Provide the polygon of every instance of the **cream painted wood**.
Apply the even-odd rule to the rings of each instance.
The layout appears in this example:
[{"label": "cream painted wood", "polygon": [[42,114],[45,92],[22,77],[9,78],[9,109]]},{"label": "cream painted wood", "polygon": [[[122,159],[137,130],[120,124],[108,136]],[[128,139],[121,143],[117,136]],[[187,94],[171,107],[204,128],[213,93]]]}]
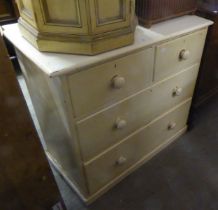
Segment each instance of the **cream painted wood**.
[{"label": "cream painted wood", "polygon": [[153,72],[154,54],[154,48],[150,48],[125,57],[91,68],[86,71],[80,72],[69,77],[69,83],[72,101],[76,117],[84,116],[94,112],[101,107],[106,107],[114,103],[151,85],[152,83]]},{"label": "cream painted wood", "polygon": [[[175,71],[169,72],[157,83],[155,76],[155,68],[153,64],[157,65],[157,48],[168,43],[174,43],[176,48],[178,39],[189,39],[190,35],[206,30],[208,26],[213,24],[209,21],[195,16],[185,16],[154,25],[150,30],[138,27],[135,36],[135,41],[133,45],[96,56],[85,56],[43,53],[39,52],[23,39],[16,25],[4,26],[4,34],[15,46],[28,87],[47,148],[47,153],[55,166],[80,196],[88,203],[93,201],[117,183],[172,142],[187,130],[186,119],[195,83],[200,59],[196,59],[196,62],[180,68],[175,67]],[[192,56],[191,49],[182,49],[179,56],[186,63]],[[54,20],[59,14],[56,10],[49,19]],[[187,112],[177,104],[187,104]],[[117,10],[102,15],[108,16],[116,14]],[[204,40],[199,38],[199,46],[203,45]],[[68,13],[64,17],[68,22]],[[96,46],[102,47],[98,42]],[[64,42],[66,48],[70,47]],[[37,29],[33,32],[37,35]],[[77,47],[83,47],[82,43]],[[110,44],[114,42],[111,38]],[[31,30],[26,30],[31,34]],[[116,165],[115,169],[112,164]]]},{"label": "cream painted wood", "polygon": [[66,106],[67,101],[69,101],[64,85],[67,82],[64,82],[63,78],[50,79],[49,77],[41,72],[36,65],[35,65],[20,52],[21,51],[15,50],[18,58],[31,98],[43,136],[46,146],[46,150],[51,153],[54,160],[60,165],[62,169],[67,175],[71,179],[73,179],[77,186],[83,194],[87,194],[87,188],[85,185],[85,178],[83,173],[83,169],[82,162],[80,156],[78,144],[76,137],[73,130],[71,126],[73,123],[69,116],[70,111],[70,106]]},{"label": "cream painted wood", "polygon": [[172,74],[174,74],[196,63],[200,62],[204,46],[204,42],[206,37],[207,31],[208,30],[204,29],[191,34],[162,44],[157,46],[156,52],[155,69],[155,75],[154,79],[155,81],[159,81]]},{"label": "cream painted wood", "polygon": [[[119,104],[115,105],[92,116],[77,122],[77,127],[83,159],[85,161],[89,160],[113,145],[117,143],[131,133],[148,123],[160,115],[185,100],[192,97],[198,72],[199,64],[198,64],[175,76],[161,82],[123,101]],[[179,96],[174,95],[174,89],[178,87],[184,90]]]},{"label": "cream painted wood", "polygon": [[19,1],[16,1],[18,6],[21,17],[29,24],[34,27],[37,27],[36,18],[33,10],[33,6],[31,1],[27,0],[23,0]]},{"label": "cream painted wood", "polygon": [[117,184],[122,180],[133,172],[147,162],[164,149],[184,134],[187,130],[187,126],[186,126],[174,135],[172,136],[166,141],[161,145],[160,145],[153,150],[152,152],[145,156],[130,167],[125,171],[109,182],[101,188],[96,192],[92,194],[91,193],[88,197],[84,197],[84,195],[80,193],[75,185],[73,180],[70,180],[63,170],[60,167],[52,158],[53,157],[48,154],[47,154],[49,159],[54,166],[61,174],[70,187],[75,190],[75,191],[85,203],[89,205],[90,204],[92,203],[106,192]]},{"label": "cream painted wood", "polygon": [[[135,34],[135,41],[132,45],[95,56],[88,56],[50,53],[41,52],[36,49],[23,38],[18,27],[18,24],[11,24],[3,26],[4,31],[4,35],[28,58],[32,60],[44,73],[50,77],[54,77],[69,74],[73,74],[81,71],[85,71],[91,67],[99,65],[127,55],[150,47],[159,45],[161,43],[169,41],[185,35],[189,34],[207,27],[212,24],[212,22],[197,16],[191,15],[193,16],[184,16],[177,18],[172,19],[158,24],[153,25],[150,30],[139,26],[137,26]],[[70,47],[65,44],[65,47]]]},{"label": "cream painted wood", "polygon": [[[100,156],[89,162],[85,166],[86,174],[87,176],[89,189],[91,193],[95,193],[98,190],[103,186],[133,165],[142,158],[154,150],[154,149],[162,144],[184,127],[185,127],[189,111],[191,100],[189,100],[171,112],[167,114],[160,119],[151,123],[144,128],[128,137],[120,144],[111,149]],[[168,129],[168,127],[171,122],[175,122],[177,126],[173,129]]]},{"label": "cream painted wood", "polygon": [[38,46],[34,46],[37,48],[41,51],[48,52],[53,52],[81,54],[94,55],[126,46],[133,42],[134,37],[135,36],[131,33],[128,34],[120,35],[117,37],[113,37],[102,39],[100,39],[100,38],[92,43],[90,42],[81,42],[69,40],[65,41],[52,40],[48,37],[44,37],[46,38],[40,40],[36,40],[32,37],[26,37],[27,40],[30,39],[30,42],[34,44],[35,42],[36,41],[37,45]]},{"label": "cream painted wood", "polygon": [[134,39],[133,33],[135,29],[134,22],[134,10],[135,0],[67,0],[63,1],[57,0],[17,0],[21,14],[21,17],[19,23],[23,36],[38,49],[42,51],[71,53],[92,55],[125,46],[133,43]]}]

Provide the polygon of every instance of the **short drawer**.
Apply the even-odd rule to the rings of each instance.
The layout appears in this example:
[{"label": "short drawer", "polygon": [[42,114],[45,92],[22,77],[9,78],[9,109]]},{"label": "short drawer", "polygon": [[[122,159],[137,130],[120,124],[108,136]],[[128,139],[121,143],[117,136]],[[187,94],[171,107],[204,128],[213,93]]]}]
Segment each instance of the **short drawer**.
[{"label": "short drawer", "polygon": [[76,117],[86,115],[95,111],[100,107],[105,107],[116,102],[149,86],[152,82],[153,73],[154,53],[154,48],[150,48],[133,54],[96,67],[94,67],[88,70],[77,73],[69,77],[69,84],[72,101],[73,106]]},{"label": "short drawer", "polygon": [[81,151],[84,161],[89,160],[98,154],[127,136],[136,130],[148,123],[152,120],[183,101],[192,97],[198,72],[199,65],[195,65],[189,69],[173,77],[147,89],[117,105],[111,107],[85,119],[77,122],[77,129],[81,147]]},{"label": "short drawer", "polygon": [[102,187],[107,184],[118,176],[122,176],[127,172],[129,168],[135,165],[139,161],[150,156],[156,151],[160,150],[160,147],[166,145],[171,139],[174,136],[181,130],[185,128],[190,106],[191,101],[190,100],[168,113],[160,119],[150,124],[128,138],[120,144],[89,163],[85,164],[85,171],[87,176],[90,193],[93,193],[97,191]]},{"label": "short drawer", "polygon": [[157,46],[156,50],[155,71],[154,81],[159,81],[186,68],[197,63],[200,63],[203,50],[204,47],[204,43],[207,31],[205,28],[204,30],[198,31],[192,34],[184,36],[180,38],[162,44],[158,46]]}]

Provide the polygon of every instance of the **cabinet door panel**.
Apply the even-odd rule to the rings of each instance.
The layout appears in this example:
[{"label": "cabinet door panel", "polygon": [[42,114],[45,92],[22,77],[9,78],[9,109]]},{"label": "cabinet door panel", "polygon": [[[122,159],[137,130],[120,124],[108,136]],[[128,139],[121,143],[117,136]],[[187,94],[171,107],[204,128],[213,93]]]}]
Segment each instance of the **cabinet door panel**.
[{"label": "cabinet door panel", "polygon": [[91,12],[92,23],[96,23],[92,25],[93,34],[94,33],[100,33],[109,31],[121,28],[127,27],[131,24],[130,23],[133,13],[132,11],[134,6],[132,0],[90,0]]},{"label": "cabinet door panel", "polygon": [[39,4],[35,4],[35,7],[37,11],[38,9],[40,15],[37,17],[39,26],[40,29],[45,32],[57,33],[82,34],[87,33],[88,29],[87,19],[86,14],[86,6],[85,1],[75,0],[66,0],[60,5],[59,0],[37,0]]},{"label": "cabinet door panel", "polygon": [[[73,0],[65,0],[61,5],[58,0],[36,0],[32,1],[28,0],[18,0],[18,5],[20,9],[22,18],[33,26],[39,28],[41,32],[56,33],[61,33],[78,34],[82,34],[87,33],[88,29],[87,19],[86,14],[86,9],[85,11],[86,6],[85,1]],[[33,7],[36,12],[33,12]]]}]

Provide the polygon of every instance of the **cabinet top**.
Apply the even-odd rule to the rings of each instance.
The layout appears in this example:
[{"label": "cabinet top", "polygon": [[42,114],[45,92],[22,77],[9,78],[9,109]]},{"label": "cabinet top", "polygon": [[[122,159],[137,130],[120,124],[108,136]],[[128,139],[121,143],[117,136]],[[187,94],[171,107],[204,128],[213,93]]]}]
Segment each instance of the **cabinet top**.
[{"label": "cabinet top", "polygon": [[114,50],[108,52],[93,56],[76,55],[66,54],[52,53],[40,52],[35,48],[27,41],[23,38],[20,32],[17,24],[12,24],[3,26],[3,32],[5,37],[20,51],[29,59],[34,63],[44,72],[51,77],[70,73],[74,73],[95,65],[103,63],[123,56],[139,50],[145,48],[152,47],[153,45],[163,41],[177,37],[208,26],[213,24],[213,22],[200,17],[191,15],[187,15],[182,17],[176,18],[153,25],[150,29],[142,28],[144,27],[137,26],[135,34],[135,41],[132,45]]}]

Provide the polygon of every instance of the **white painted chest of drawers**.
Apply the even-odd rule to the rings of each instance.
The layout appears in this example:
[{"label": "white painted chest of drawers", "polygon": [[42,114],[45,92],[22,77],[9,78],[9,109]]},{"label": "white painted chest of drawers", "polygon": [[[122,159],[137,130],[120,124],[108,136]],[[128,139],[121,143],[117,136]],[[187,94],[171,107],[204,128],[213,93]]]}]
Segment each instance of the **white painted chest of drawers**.
[{"label": "white painted chest of drawers", "polygon": [[47,149],[48,156],[62,174],[86,202],[91,202],[120,180],[153,156],[186,131],[189,110],[192,98],[208,26],[213,22],[194,16],[185,16],[155,25],[149,30],[139,27],[137,28],[133,45],[96,56],[80,56],[61,54],[40,53],[22,38],[16,25],[4,26],[4,34],[14,44],[22,68]]}]

